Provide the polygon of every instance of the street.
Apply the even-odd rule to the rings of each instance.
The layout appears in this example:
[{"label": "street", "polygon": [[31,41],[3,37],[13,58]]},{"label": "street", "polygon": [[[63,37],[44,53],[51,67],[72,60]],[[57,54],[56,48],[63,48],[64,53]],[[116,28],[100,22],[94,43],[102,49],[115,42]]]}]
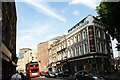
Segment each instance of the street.
[{"label": "street", "polygon": [[32,80],[75,80],[73,78],[69,77],[63,77],[65,78],[61,77],[57,78],[52,78],[40,77],[36,77],[31,79]]},{"label": "street", "polygon": [[[33,80],[74,80],[74,78],[72,77],[63,77],[51,78],[47,78],[43,76],[39,77],[37,77],[30,79]],[[120,80],[120,72],[113,72],[108,74],[107,73],[105,80]]]}]

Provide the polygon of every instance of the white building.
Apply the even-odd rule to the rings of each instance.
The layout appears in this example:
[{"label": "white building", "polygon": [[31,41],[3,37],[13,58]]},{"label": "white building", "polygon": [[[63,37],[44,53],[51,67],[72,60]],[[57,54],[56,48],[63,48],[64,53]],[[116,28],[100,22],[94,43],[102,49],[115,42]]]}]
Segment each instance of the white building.
[{"label": "white building", "polygon": [[16,69],[20,71],[26,72],[26,64],[30,62],[36,62],[37,60],[37,51],[34,50],[33,52],[32,49],[26,48],[22,48],[21,50],[20,48],[20,53],[24,55],[22,57],[18,59],[17,66],[17,68]]}]

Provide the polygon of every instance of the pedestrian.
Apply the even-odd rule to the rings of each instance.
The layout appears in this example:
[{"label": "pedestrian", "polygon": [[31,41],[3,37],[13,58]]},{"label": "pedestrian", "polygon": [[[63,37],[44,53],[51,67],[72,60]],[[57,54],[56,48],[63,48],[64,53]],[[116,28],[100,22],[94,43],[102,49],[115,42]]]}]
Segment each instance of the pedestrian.
[{"label": "pedestrian", "polygon": [[20,73],[22,80],[25,80],[25,76],[21,71]]},{"label": "pedestrian", "polygon": [[11,80],[22,80],[22,78],[19,72],[17,70],[16,73],[12,75]]}]

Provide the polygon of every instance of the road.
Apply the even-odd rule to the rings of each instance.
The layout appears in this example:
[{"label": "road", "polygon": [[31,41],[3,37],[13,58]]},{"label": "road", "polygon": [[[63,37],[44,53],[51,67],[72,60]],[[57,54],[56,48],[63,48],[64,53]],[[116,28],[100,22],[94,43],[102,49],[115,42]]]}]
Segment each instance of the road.
[{"label": "road", "polygon": [[41,77],[38,77],[30,79],[33,80],[75,80],[73,78],[69,77],[65,77],[53,78],[49,78]]}]

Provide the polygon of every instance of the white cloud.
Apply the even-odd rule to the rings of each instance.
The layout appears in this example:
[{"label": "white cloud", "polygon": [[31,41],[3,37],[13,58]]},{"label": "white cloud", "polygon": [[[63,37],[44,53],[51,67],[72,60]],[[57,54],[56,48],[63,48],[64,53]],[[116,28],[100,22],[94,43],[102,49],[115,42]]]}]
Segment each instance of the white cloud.
[{"label": "white cloud", "polygon": [[80,11],[76,10],[74,12],[73,10],[73,15],[77,16],[81,14],[78,12]]},{"label": "white cloud", "polygon": [[[33,25],[35,26],[31,26],[33,27],[28,29],[22,30],[21,31],[20,29],[19,34],[27,34],[33,36],[39,36],[47,32],[51,27],[50,25]],[[41,27],[38,27],[39,26]]]},{"label": "white cloud", "polygon": [[52,17],[56,18],[61,21],[66,22],[66,19],[63,17],[54,12],[52,8],[47,7],[47,6],[40,3],[41,2],[36,2],[32,0],[25,0],[25,2],[31,5],[37,10],[42,13],[50,17]]},{"label": "white cloud", "polygon": [[38,43],[48,40],[52,39],[53,38],[59,36],[57,35],[61,35],[61,33],[55,33],[54,35],[54,32],[52,32],[56,26],[52,23],[51,22],[47,24],[45,23],[42,24],[38,21],[34,22],[30,25],[32,26],[27,29],[17,30],[18,31],[17,40],[17,44],[16,48],[17,46],[17,51],[16,51],[18,54],[19,50],[20,49],[26,47],[30,48],[34,50],[36,49]]},{"label": "white cloud", "polygon": [[37,43],[38,42],[43,39],[45,39],[40,37],[42,36],[50,30],[52,26],[49,24],[50,25],[44,24],[40,25],[39,22],[36,22],[34,23],[30,26],[33,26],[27,29],[17,30],[18,31],[17,34],[18,34],[17,37],[17,47],[16,45],[17,51],[16,51],[18,54],[19,50],[20,49],[26,47],[33,49],[37,48],[35,47]]},{"label": "white cloud", "polygon": [[68,4],[82,4],[91,8],[94,8],[95,10],[96,6],[98,6],[100,2],[100,0],[73,0]]}]

